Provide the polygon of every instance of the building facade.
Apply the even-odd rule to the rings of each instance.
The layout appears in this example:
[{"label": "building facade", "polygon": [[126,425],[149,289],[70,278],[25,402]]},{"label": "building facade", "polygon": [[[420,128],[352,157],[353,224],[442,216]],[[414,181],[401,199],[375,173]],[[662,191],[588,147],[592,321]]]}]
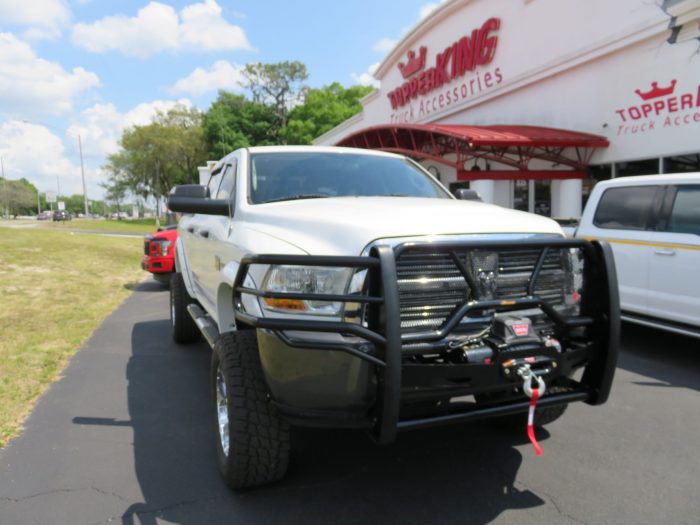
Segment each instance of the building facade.
[{"label": "building facade", "polygon": [[477,190],[485,201],[556,217],[578,217],[588,192],[596,180],[628,175],[700,171],[700,0],[447,0],[402,39],[374,73],[381,86],[362,100],[364,111],[315,140],[315,144],[336,144],[399,151],[415,158],[448,186],[466,186]]}]

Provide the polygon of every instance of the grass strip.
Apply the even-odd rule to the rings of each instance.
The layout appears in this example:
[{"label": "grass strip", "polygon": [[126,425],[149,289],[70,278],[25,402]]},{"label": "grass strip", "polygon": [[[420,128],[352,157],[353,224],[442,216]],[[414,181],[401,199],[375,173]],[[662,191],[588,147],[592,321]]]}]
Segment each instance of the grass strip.
[{"label": "grass strip", "polygon": [[84,230],[96,230],[108,232],[144,234],[156,232],[155,219],[138,219],[122,220],[100,219],[74,219],[70,221],[45,222],[39,221],[41,227],[45,227],[63,230],[75,229]]},{"label": "grass strip", "polygon": [[0,391],[0,447],[5,446],[10,439],[18,434],[21,424],[47,386],[57,379],[70,358],[89,337],[94,330],[130,293],[130,289],[145,276],[140,266],[142,239],[96,235],[82,235],[66,231],[46,229],[18,229],[0,228]]}]

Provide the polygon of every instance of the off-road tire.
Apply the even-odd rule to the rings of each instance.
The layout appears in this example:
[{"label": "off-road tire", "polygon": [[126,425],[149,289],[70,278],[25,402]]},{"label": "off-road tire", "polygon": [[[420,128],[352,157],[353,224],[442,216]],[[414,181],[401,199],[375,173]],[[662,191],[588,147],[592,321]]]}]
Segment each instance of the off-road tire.
[{"label": "off-road tire", "polygon": [[[563,405],[558,405],[546,407],[536,408],[533,420],[533,426],[537,428],[553,423],[563,415],[569,404],[561,404]],[[547,388],[545,395],[563,393],[571,391],[570,388],[554,385]]]},{"label": "off-road tire", "polygon": [[[281,417],[274,406],[269,401],[268,390],[264,379],[258,351],[257,338],[255,329],[222,334],[215,345],[212,357],[210,378],[218,464],[220,471],[228,485],[235,490],[265,484],[281,479],[286,473],[290,452],[289,425]],[[225,454],[220,433],[217,400],[217,376],[220,369],[226,389],[225,395],[227,410],[229,451]]]},{"label": "off-road tire", "polygon": [[187,310],[188,305],[195,302],[189,295],[185,286],[183,278],[181,273],[175,271],[170,278],[170,314],[172,330],[172,335],[175,342],[181,344],[194,342],[198,340],[200,336],[200,331],[191,316]]}]

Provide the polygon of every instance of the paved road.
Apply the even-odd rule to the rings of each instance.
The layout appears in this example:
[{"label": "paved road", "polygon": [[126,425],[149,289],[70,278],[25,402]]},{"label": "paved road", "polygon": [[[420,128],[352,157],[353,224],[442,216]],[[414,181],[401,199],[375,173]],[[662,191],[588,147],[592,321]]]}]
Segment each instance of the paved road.
[{"label": "paved road", "polygon": [[492,422],[406,433],[392,447],[376,447],[360,432],[298,430],[293,433],[293,460],[288,477],[275,486],[233,494],[222,484],[217,473],[207,415],[209,353],[205,344],[179,348],[170,343],[166,293],[154,283],[144,283],[99,329],[68,366],[64,377],[47,392],[28,421],[25,433],[0,454],[0,524],[231,524],[399,523],[407,524],[689,524],[700,524],[700,349],[697,341],[626,327],[623,352],[611,401],[603,407],[571,406],[566,416],[541,435],[545,455],[537,458],[521,432],[506,432]]}]

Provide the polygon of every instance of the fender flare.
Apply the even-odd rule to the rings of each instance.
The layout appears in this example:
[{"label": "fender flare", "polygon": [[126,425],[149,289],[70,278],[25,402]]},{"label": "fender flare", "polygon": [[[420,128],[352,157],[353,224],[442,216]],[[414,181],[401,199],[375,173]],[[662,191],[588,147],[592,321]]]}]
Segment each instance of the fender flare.
[{"label": "fender flare", "polygon": [[194,287],[190,277],[189,266],[183,246],[178,235],[175,247],[175,267],[176,271],[182,274],[185,286],[190,297],[196,298]]}]

